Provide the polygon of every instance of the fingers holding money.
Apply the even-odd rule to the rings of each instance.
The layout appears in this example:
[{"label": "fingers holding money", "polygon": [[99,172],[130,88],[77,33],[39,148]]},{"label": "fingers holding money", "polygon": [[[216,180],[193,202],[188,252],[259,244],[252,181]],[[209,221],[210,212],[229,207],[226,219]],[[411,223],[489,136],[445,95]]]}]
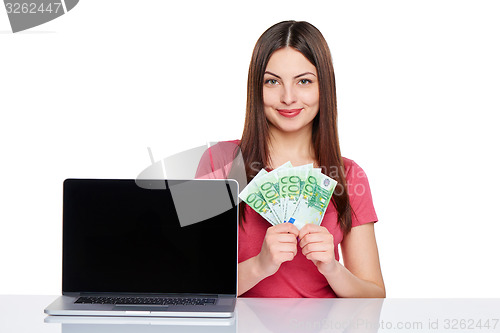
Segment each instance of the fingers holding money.
[{"label": "fingers holding money", "polygon": [[268,228],[262,245],[261,251],[257,257],[262,271],[267,277],[275,273],[279,268],[283,262],[290,261],[294,258],[297,253],[297,238],[299,234],[299,230],[292,224],[286,223],[282,223]]},{"label": "fingers holding money", "polygon": [[334,236],[324,227],[312,224],[307,224],[300,230],[299,237],[299,246],[301,247],[303,255],[317,266],[319,271],[323,274],[331,271],[335,268],[337,263],[335,259],[334,248]]}]

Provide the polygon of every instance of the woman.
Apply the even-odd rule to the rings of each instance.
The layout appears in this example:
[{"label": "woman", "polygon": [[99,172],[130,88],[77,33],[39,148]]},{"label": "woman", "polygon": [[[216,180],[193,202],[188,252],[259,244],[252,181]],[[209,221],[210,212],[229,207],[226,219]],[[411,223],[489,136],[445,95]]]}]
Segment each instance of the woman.
[{"label": "woman", "polygon": [[[241,140],[222,142],[207,150],[202,158],[197,173],[198,178],[230,178],[235,168],[234,159],[241,155],[246,175],[246,181],[250,181],[261,168],[274,169],[288,161],[294,166],[312,163],[338,182],[321,225],[308,224],[299,230],[291,222],[272,226],[257,213],[244,203],[240,204],[239,262],[238,295],[250,297],[385,297],[385,288],[381,272],[373,225],[377,220],[366,175],[356,163],[341,156],[338,139],[335,82],[331,55],[326,42],[319,30],[307,22],[284,21],[271,27],[258,39],[251,60],[248,80],[246,118]],[[339,263],[338,244],[341,245],[344,265]]]}]

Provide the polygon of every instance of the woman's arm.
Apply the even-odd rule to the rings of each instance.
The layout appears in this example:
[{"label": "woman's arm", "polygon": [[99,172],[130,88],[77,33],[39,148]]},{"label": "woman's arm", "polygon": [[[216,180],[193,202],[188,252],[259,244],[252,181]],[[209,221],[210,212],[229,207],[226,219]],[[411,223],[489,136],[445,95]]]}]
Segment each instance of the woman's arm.
[{"label": "woman's arm", "polygon": [[384,298],[386,295],[385,287],[382,275],[374,229],[374,223],[368,223],[353,228],[344,238],[341,244],[344,266],[338,263],[338,270],[326,279],[333,281],[336,286],[335,292],[341,297],[375,297]]},{"label": "woman's arm", "polygon": [[306,226],[301,229],[299,237],[301,239],[300,245],[305,256],[316,264],[319,271],[323,274],[338,297],[353,297],[372,298],[370,297],[382,298],[386,295],[384,282],[383,282],[374,230],[374,223],[368,223],[353,228],[344,238],[341,244],[343,257],[345,267],[334,259],[333,243],[333,237],[326,228],[314,225]]},{"label": "woman's arm", "polygon": [[237,296],[241,295],[250,289],[266,277],[266,275],[259,269],[257,261],[257,257],[252,257],[247,260],[242,262],[238,264],[238,285]]},{"label": "woman's arm", "polygon": [[297,238],[299,234],[298,229],[293,224],[287,223],[283,223],[268,228],[264,239],[260,253],[256,256],[248,259],[238,264],[238,297],[253,287],[263,279],[277,272],[280,266],[283,262],[293,260],[297,252]]}]

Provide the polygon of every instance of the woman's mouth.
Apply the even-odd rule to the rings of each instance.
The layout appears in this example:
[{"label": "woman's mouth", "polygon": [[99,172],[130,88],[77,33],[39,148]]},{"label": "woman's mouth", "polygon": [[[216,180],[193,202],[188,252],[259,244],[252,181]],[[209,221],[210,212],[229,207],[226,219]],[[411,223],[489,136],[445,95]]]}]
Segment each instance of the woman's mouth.
[{"label": "woman's mouth", "polygon": [[281,115],[288,118],[292,118],[298,115],[303,110],[301,109],[277,109],[277,110],[280,114]]}]

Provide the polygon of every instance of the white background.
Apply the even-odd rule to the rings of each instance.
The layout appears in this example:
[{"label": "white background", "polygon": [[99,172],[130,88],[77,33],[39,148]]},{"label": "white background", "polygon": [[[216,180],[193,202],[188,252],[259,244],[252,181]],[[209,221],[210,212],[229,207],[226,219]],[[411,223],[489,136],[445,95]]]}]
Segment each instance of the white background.
[{"label": "white background", "polygon": [[291,19],[309,21],[322,31],[332,51],[337,83],[340,134],[342,154],[356,161],[368,174],[378,218],[376,233],[388,297],[500,297],[498,259],[500,251],[498,202],[499,194],[498,122],[500,82],[500,45],[498,41],[500,4],[496,1],[255,1],[178,1],[82,0],[71,12],[55,20],[22,33],[12,34],[6,13],[0,6],[0,172],[0,294],[59,294],[61,289],[61,230],[62,180],[71,177],[135,178],[150,162],[147,147],[151,147],[156,160],[213,141],[240,138],[244,120],[247,70],[253,46],[263,31],[276,22]]}]

